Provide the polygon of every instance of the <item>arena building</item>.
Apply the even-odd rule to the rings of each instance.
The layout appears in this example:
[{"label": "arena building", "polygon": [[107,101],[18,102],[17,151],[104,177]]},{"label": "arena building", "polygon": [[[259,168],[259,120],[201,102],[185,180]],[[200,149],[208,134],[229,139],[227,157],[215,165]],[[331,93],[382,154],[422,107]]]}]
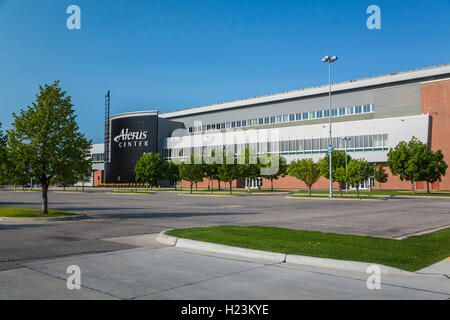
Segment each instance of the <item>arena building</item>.
[{"label": "arena building", "polygon": [[[134,112],[110,116],[106,123],[105,144],[94,145],[92,151],[96,167],[93,176],[93,184],[135,182],[134,167],[138,159],[146,152],[159,152],[166,160],[185,159],[194,154],[201,155],[220,150],[237,154],[248,148],[258,154],[281,154],[288,162],[301,158],[311,158],[316,161],[325,156],[329,145],[329,130],[328,85],[319,86],[270,95],[163,113],[156,111]],[[403,140],[408,141],[414,136],[435,150],[440,149],[450,164],[450,64],[433,67],[332,84],[332,132],[334,149],[345,150],[354,158],[363,158],[372,163],[386,163],[388,150]],[[287,176],[274,182],[274,188],[300,188],[306,186],[294,178]],[[388,182],[381,186],[387,189],[410,189],[410,183],[400,181],[398,177],[392,176],[387,168],[389,175]],[[432,190],[450,190],[450,173],[440,182],[433,184]],[[269,187],[269,182],[264,179],[249,182],[252,187]],[[326,189],[330,182],[322,177],[314,187]],[[244,187],[247,181],[234,181],[234,187]],[[418,190],[425,187],[423,182],[416,182]],[[205,188],[208,184],[206,180],[198,185]],[[374,182],[369,180],[364,186]]]}]

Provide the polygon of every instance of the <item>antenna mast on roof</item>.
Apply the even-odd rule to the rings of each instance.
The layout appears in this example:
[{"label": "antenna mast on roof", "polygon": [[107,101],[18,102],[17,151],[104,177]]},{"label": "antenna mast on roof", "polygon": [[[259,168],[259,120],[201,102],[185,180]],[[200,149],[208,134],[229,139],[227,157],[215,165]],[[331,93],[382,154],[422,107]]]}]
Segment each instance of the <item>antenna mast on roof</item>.
[{"label": "antenna mast on roof", "polygon": [[106,95],[105,96],[105,131],[104,135],[105,143],[105,152],[104,156],[105,168],[106,171],[106,163],[110,163],[110,90],[108,90]]}]

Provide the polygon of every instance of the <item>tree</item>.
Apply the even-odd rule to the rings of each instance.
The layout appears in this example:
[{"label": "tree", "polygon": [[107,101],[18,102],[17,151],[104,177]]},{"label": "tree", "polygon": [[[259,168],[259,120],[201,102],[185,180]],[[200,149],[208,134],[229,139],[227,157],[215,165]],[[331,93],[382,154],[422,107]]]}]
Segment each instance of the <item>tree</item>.
[{"label": "tree", "polygon": [[399,175],[400,180],[410,181],[412,194],[415,195],[415,190],[414,183],[417,181],[425,181],[427,176],[427,169],[430,165],[431,158],[428,146],[418,140],[418,139],[414,137],[407,143],[403,140],[394,148],[389,151],[387,164],[390,168],[393,175]]},{"label": "tree", "polygon": [[150,183],[152,187],[157,185],[158,180],[160,180],[164,177],[164,173],[165,165],[163,159],[159,153],[154,153],[150,152],[143,155],[138,161],[135,166],[135,170],[136,178],[145,183]]},{"label": "tree", "polygon": [[425,175],[424,178],[427,184],[427,193],[430,193],[429,184],[438,181],[442,181],[442,176],[445,176],[446,171],[448,166],[444,160],[444,156],[440,149],[435,152],[431,151],[428,155],[430,158],[428,162],[428,166],[424,170]]},{"label": "tree", "polygon": [[357,191],[357,195],[359,198],[359,188],[360,184],[369,179],[373,172],[373,168],[366,160],[362,159],[354,159],[349,162],[347,166],[346,175],[346,181],[355,187]]},{"label": "tree", "polygon": [[297,160],[292,162],[288,167],[288,175],[292,176],[305,183],[308,188],[308,193],[311,197],[311,191],[313,184],[317,182],[321,176],[321,172],[318,164],[315,164],[312,159],[303,159]]},{"label": "tree", "polygon": [[[345,168],[344,167],[340,167],[335,170],[333,178],[334,180],[335,181],[339,183],[339,185],[348,183],[347,180],[347,173]],[[340,188],[340,192],[342,198],[343,195],[343,191],[342,193],[343,188]]]},{"label": "tree", "polygon": [[192,155],[190,161],[191,159],[190,163],[186,163],[184,160],[179,166],[180,179],[191,182],[190,183],[190,193],[194,192],[193,191],[193,184],[202,181],[204,176],[202,165],[196,163],[194,155]]},{"label": "tree", "polygon": [[172,161],[169,161],[165,162],[164,174],[164,178],[168,180],[169,182],[174,183],[175,187],[175,191],[176,189],[176,184],[180,179],[179,166]]},{"label": "tree", "polygon": [[256,154],[251,154],[249,148],[246,148],[243,155],[239,155],[243,160],[244,163],[239,165],[240,177],[246,180],[247,184],[247,188],[249,192],[250,190],[250,181],[256,179],[260,177],[260,172],[261,172],[259,163]]},{"label": "tree", "polygon": [[374,170],[374,179],[380,184],[380,188],[381,190],[381,185],[382,183],[386,183],[388,180],[388,175],[382,164],[380,164],[376,166]]},{"label": "tree", "polygon": [[[270,180],[271,184],[271,189],[273,192],[273,181],[279,179],[279,177],[285,177],[288,173],[288,167],[286,159],[280,155],[278,157],[278,170],[275,174],[269,175],[262,175],[263,178]],[[268,168],[272,167],[272,162],[269,162],[271,163],[265,165],[264,167]]]},{"label": "tree", "polygon": [[[219,175],[217,162],[212,159],[215,159],[215,155],[216,155],[215,151],[211,151],[210,158],[211,159],[207,159],[203,158],[203,171],[205,176],[208,180],[208,187],[212,194],[214,189],[213,182],[215,180],[219,180]],[[220,188],[220,180],[219,182],[219,190]]]},{"label": "tree", "polygon": [[9,176],[8,171],[8,167],[7,144],[7,136],[3,134],[3,132],[1,129],[1,122],[0,125],[0,185],[4,184],[8,181],[7,177]]},{"label": "tree", "polygon": [[[84,135],[80,133],[71,101],[71,97],[59,87],[59,81],[55,81],[52,85],[41,86],[35,102],[25,110],[21,110],[19,115],[13,114],[12,130],[8,130],[8,147],[12,165],[17,168],[20,163],[24,170],[30,170],[29,175],[42,185],[42,214],[48,214],[48,187],[54,178],[62,175],[75,176],[79,170],[80,162],[89,161],[91,142],[87,140]],[[16,174],[18,170],[12,170],[12,174]]]},{"label": "tree", "polygon": [[84,187],[86,182],[90,181],[92,178],[92,157],[90,156],[87,160],[79,163],[79,167],[77,171],[76,177],[76,181],[77,183],[81,182],[82,184],[82,188],[83,192],[85,189]]},{"label": "tree", "polygon": [[237,164],[237,160],[231,161],[229,162],[233,162],[231,164],[227,163],[226,158],[234,158],[234,156],[230,154],[228,156],[224,155],[223,156],[223,160],[221,165],[219,165],[218,169],[220,181],[229,182],[230,189],[230,194],[232,194],[232,181],[233,181],[241,177],[241,167]]},{"label": "tree", "polygon": [[[345,170],[346,163],[345,159],[347,155],[347,163],[351,162],[351,157],[348,153],[346,156],[345,152],[337,150],[332,151],[332,171],[333,177],[334,177],[338,168],[344,168]],[[318,163],[321,173],[321,175],[325,177],[326,179],[330,179],[329,168],[329,155],[327,154],[324,158],[320,159]],[[345,182],[340,182],[334,179],[334,181],[338,182],[340,191],[345,188]]]}]

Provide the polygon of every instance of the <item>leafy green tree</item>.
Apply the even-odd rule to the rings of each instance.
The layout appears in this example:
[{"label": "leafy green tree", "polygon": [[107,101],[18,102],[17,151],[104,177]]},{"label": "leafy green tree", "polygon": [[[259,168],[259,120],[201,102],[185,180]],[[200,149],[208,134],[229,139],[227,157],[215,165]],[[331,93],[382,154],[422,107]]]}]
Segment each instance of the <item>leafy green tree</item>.
[{"label": "leafy green tree", "polygon": [[92,157],[91,155],[87,160],[82,162],[78,163],[79,168],[78,168],[76,176],[76,183],[81,183],[82,185],[82,189],[84,192],[85,188],[85,183],[91,180],[93,172],[92,167],[93,162]]},{"label": "leafy green tree", "polygon": [[[228,182],[230,187],[229,189],[231,195],[232,191],[232,181],[236,180],[242,176],[241,168],[242,167],[237,164],[237,159],[234,159],[234,161],[228,161],[233,163],[227,163],[226,158],[227,158],[225,154],[224,153],[222,164],[220,164],[218,168],[219,176],[220,180],[226,182]],[[229,153],[228,158],[233,160],[234,156],[230,154]]]},{"label": "leafy green tree", "polygon": [[163,179],[164,175],[165,165],[163,159],[159,153],[155,153],[149,152],[151,153],[144,154],[138,161],[135,166],[135,170],[136,178],[143,182],[147,184],[150,183],[152,188],[157,185],[158,180]]},{"label": "leafy green tree", "polygon": [[390,168],[393,175],[398,175],[401,181],[410,181],[412,194],[415,195],[415,187],[414,185],[416,181],[425,181],[427,176],[427,169],[430,165],[431,158],[428,146],[418,140],[418,139],[414,137],[407,143],[403,140],[394,148],[389,151],[387,164]]},{"label": "leafy green tree", "polygon": [[237,157],[241,157],[243,163],[239,165],[240,174],[240,178],[246,179],[247,183],[247,188],[249,192],[250,190],[250,181],[256,179],[260,177],[261,170],[260,169],[260,165],[256,154],[251,154],[249,148],[246,148],[243,154]]},{"label": "leafy green tree", "polygon": [[427,193],[431,193],[430,192],[429,184],[438,181],[442,181],[442,176],[445,176],[446,171],[448,166],[444,160],[444,156],[440,149],[435,152],[430,150],[428,155],[429,157],[428,166],[424,168],[424,179],[427,184]]},{"label": "leafy green tree", "polygon": [[192,155],[190,161],[191,159],[190,163],[183,161],[179,166],[180,179],[190,182],[190,193],[194,192],[193,191],[193,184],[196,183],[203,181],[204,173],[202,164],[198,164],[196,163],[194,155]]},{"label": "leafy green tree", "polygon": [[212,150],[209,157],[204,157],[202,161],[203,165],[203,169],[204,175],[208,180],[208,188],[212,194],[214,190],[214,186],[213,181],[217,179],[219,187],[220,190],[220,183],[219,174],[218,170],[219,166],[215,160],[216,156],[216,152]]},{"label": "leafy green tree", "polygon": [[[342,184],[346,185],[344,184],[348,183],[347,180],[347,176],[346,169],[343,167],[339,167],[341,168],[337,168],[334,173],[333,179],[341,185]],[[342,193],[343,188],[340,188],[340,192],[342,198],[343,195],[343,191]]]},{"label": "leafy green tree", "polygon": [[388,175],[382,164],[380,164],[376,166],[374,170],[374,179],[380,184],[380,188],[381,190],[381,185],[382,183],[386,183],[388,180]]},{"label": "leafy green tree", "polygon": [[315,163],[312,159],[303,159],[297,160],[292,162],[288,167],[288,175],[292,176],[305,183],[308,188],[308,193],[311,197],[311,191],[313,184],[319,180],[321,173],[319,165]]},{"label": "leafy green tree", "polygon": [[[10,161],[16,169],[20,163],[23,170],[30,170],[30,176],[40,183],[42,187],[42,214],[48,214],[48,187],[54,178],[61,175],[76,176],[79,169],[79,164],[89,158],[91,144],[79,130],[70,96],[60,88],[58,80],[51,85],[40,86],[40,91],[35,102],[25,110],[21,110],[19,115],[13,114],[12,130],[8,130],[8,145]],[[20,174],[18,170],[12,170],[13,175]]]},{"label": "leafy green tree", "polygon": [[[271,189],[273,192],[273,180],[277,180],[281,177],[285,177],[288,173],[288,167],[286,159],[283,156],[279,155],[278,158],[278,170],[275,174],[269,175],[262,175],[263,178],[270,180],[271,184]],[[268,164],[264,165],[264,167],[268,168],[272,167],[272,161]]]},{"label": "leafy green tree", "polygon": [[[333,177],[334,177],[338,168],[345,168],[346,161],[345,160],[346,156],[344,151],[334,150],[332,153],[332,171]],[[330,179],[329,170],[329,156],[328,154],[318,161],[319,169],[320,167],[321,175],[323,176],[327,179]],[[338,182],[340,191],[345,188],[345,182],[340,182],[334,179],[334,181]],[[347,156],[347,163],[351,162],[351,157],[348,153]]]},{"label": "leafy green tree", "polygon": [[354,159],[349,162],[347,166],[346,176],[346,180],[349,184],[354,186],[357,191],[357,195],[359,198],[359,186],[363,183],[369,179],[373,172],[373,168],[370,163],[363,159]]},{"label": "leafy green tree", "polygon": [[167,161],[166,163],[165,161],[164,174],[164,178],[168,180],[169,182],[174,183],[175,187],[175,191],[176,189],[176,184],[180,179],[179,166],[172,161]]},{"label": "leafy green tree", "polygon": [[3,132],[1,129],[2,126],[0,122],[0,185],[5,184],[8,182],[8,175],[9,177],[8,171],[8,167],[7,144],[7,137]]}]

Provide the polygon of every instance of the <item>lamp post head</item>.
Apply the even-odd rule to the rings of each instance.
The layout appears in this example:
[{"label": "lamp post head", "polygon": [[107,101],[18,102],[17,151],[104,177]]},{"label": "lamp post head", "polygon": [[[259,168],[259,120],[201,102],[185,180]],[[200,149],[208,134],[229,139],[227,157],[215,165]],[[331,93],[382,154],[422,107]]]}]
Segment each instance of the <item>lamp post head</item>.
[{"label": "lamp post head", "polygon": [[338,60],[338,57],[334,56],[332,58],[331,56],[330,62],[334,62]]},{"label": "lamp post head", "polygon": [[329,62],[330,61],[330,57],[329,56],[325,56],[322,60],[322,62]]}]

